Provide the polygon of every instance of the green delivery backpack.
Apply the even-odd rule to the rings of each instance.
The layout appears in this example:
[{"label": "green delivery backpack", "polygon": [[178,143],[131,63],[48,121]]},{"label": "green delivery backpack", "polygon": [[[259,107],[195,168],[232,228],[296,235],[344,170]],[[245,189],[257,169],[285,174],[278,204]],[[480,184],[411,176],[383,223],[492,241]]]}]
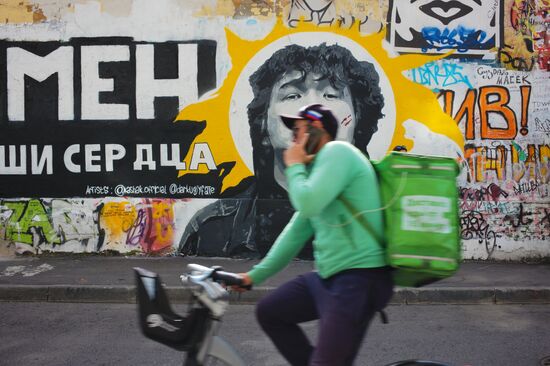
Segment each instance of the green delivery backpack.
[{"label": "green delivery backpack", "polygon": [[[376,238],[385,245],[388,263],[394,268],[393,275],[396,286],[419,287],[453,275],[458,269],[461,258],[461,250],[458,199],[458,191],[456,181],[459,170],[457,162],[452,158],[416,155],[407,153],[393,152],[381,160],[372,162],[379,179],[380,189],[385,223],[384,227],[385,239]],[[363,215],[354,215],[363,226],[372,234],[374,233]],[[346,207],[353,212],[357,212],[350,203],[342,200]]]}]

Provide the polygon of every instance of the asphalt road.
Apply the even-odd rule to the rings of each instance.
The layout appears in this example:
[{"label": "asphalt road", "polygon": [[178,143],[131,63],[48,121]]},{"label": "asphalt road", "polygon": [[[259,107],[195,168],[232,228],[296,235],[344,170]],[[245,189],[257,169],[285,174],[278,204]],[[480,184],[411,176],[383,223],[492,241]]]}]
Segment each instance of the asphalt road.
[{"label": "asphalt road", "polygon": [[[539,360],[550,355],[550,305],[395,305],[388,308],[390,324],[382,324],[377,317],[373,323],[356,365],[383,365],[400,359],[419,358],[446,361],[452,365],[515,366],[539,365]],[[183,355],[164,346],[150,341],[140,334],[137,323],[136,306],[127,304],[18,303],[0,302],[0,365],[21,365],[32,366],[55,365],[182,365]],[[277,366],[286,364],[262,333],[253,318],[253,306],[239,305],[230,308],[225,318],[221,334],[236,347],[249,365],[264,366]],[[315,333],[315,323],[304,326],[312,337]],[[175,311],[181,311],[184,305],[179,305]]]}]

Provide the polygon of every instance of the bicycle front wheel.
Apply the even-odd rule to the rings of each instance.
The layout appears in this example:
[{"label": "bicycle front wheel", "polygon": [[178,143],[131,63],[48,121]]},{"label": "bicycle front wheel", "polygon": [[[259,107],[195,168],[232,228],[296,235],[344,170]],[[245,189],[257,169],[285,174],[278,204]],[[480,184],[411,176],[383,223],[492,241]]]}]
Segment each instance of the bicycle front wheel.
[{"label": "bicycle front wheel", "polygon": [[208,355],[210,356],[207,356],[203,364],[205,366],[233,366],[233,364],[228,362],[228,361],[220,359],[216,357],[212,356]]},{"label": "bicycle front wheel", "polygon": [[211,344],[205,361],[205,365],[220,365],[241,366],[245,366],[245,363],[233,347],[222,338],[218,336],[213,336]]},{"label": "bicycle front wheel", "polygon": [[234,364],[229,362],[229,361],[221,359],[211,355],[207,355],[204,360],[200,361],[196,358],[196,354],[191,354],[193,355],[188,355],[184,363],[184,366],[233,366]]}]

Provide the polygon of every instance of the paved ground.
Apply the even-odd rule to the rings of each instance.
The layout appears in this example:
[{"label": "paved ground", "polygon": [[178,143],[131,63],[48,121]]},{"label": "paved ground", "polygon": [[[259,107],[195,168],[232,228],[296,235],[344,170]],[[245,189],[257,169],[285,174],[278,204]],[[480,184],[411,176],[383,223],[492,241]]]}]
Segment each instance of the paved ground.
[{"label": "paved ground", "polygon": [[[187,263],[197,263],[208,266],[219,265],[230,272],[245,272],[255,264],[257,260],[243,260],[220,258],[186,257],[147,257],[56,255],[36,257],[0,257],[0,301],[102,302],[135,303],[135,293],[133,267],[142,267],[159,274],[167,287],[169,295],[173,301],[184,301],[190,292],[179,284],[179,275],[185,271]],[[550,264],[529,264],[486,262],[464,262],[456,276],[418,289],[398,288],[392,303],[416,304],[420,303],[467,304],[489,303],[493,304],[510,303],[541,304],[550,302]],[[311,261],[293,261],[287,268],[261,285],[242,295],[233,294],[233,302],[253,303],[281,283],[297,275],[311,270],[313,266]]]}]

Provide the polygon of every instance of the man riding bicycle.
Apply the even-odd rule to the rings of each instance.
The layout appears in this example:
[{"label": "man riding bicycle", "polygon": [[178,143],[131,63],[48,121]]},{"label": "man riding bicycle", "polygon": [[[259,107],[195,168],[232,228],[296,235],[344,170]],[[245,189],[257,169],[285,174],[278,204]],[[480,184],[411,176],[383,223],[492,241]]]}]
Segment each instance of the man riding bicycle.
[{"label": "man riding bicycle", "polygon": [[[351,365],[360,347],[370,321],[375,313],[385,307],[394,292],[390,270],[385,259],[384,250],[376,240],[353,216],[342,201],[353,202],[355,207],[369,223],[378,236],[382,236],[382,215],[378,183],[374,169],[366,157],[349,142],[334,141],[339,124],[331,111],[319,103],[303,107],[297,116],[281,115],[282,122],[294,132],[294,143],[283,153],[290,203],[297,210],[264,259],[247,273],[241,274],[245,284],[259,284],[282,269],[297,255],[308,240],[314,235],[314,254],[316,271],[301,275],[281,286],[258,303],[256,313],[259,323],[281,353],[291,365]],[[319,330],[316,345],[311,345],[298,323],[319,319]]]}]

